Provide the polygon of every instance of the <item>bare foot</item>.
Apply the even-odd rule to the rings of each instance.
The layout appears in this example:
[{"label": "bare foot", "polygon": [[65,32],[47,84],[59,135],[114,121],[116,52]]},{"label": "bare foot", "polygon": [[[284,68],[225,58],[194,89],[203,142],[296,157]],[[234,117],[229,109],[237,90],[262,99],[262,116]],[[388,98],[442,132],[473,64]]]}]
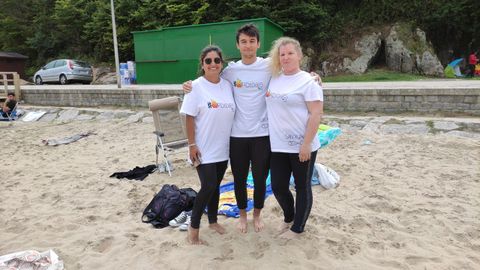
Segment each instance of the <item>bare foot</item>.
[{"label": "bare foot", "polygon": [[209,228],[215,231],[220,234],[225,234],[226,232],[225,228],[219,224],[217,223],[211,223],[210,225],[209,223]]},{"label": "bare foot", "polygon": [[242,209],[244,210],[240,210],[240,214],[239,223],[237,226],[238,230],[242,233],[247,233],[247,215],[246,210]]},{"label": "bare foot", "polygon": [[289,230],[293,223],[293,222],[288,223],[282,222],[278,228],[278,233],[281,234],[288,230]]},{"label": "bare foot", "polygon": [[259,232],[263,230],[264,226],[264,224],[261,218],[260,212],[261,214],[261,209],[254,208],[253,219],[254,226],[255,232]]},{"label": "bare foot", "polygon": [[187,239],[188,243],[192,245],[205,245],[206,243],[202,240],[199,237],[199,229],[196,229],[189,226],[188,230],[188,234]]},{"label": "bare foot", "polygon": [[278,236],[281,238],[290,240],[291,239],[297,239],[301,236],[300,235],[299,233],[296,233],[290,230],[288,230],[286,231],[280,235]]}]

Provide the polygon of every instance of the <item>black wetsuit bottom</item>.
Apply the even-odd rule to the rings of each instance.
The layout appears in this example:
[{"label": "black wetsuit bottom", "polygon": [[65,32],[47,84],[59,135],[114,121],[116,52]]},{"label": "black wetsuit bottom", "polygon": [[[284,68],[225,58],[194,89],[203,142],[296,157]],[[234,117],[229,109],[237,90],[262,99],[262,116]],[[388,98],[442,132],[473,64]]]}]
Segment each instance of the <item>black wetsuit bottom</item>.
[{"label": "black wetsuit bottom", "polygon": [[249,138],[233,137],[230,138],[230,160],[234,182],[235,196],[239,209],[247,209],[247,181],[250,165],[251,163],[252,174],[254,181],[254,207],[261,210],[264,206],[266,186],[266,181],[270,168],[270,160],[271,152],[269,136],[262,137],[247,137]]},{"label": "black wetsuit bottom", "polygon": [[200,225],[200,221],[205,208],[208,207],[208,219],[210,224],[217,222],[217,216],[219,200],[219,190],[220,184],[224,176],[228,163],[228,161],[215,162],[217,163],[202,164],[197,167],[197,172],[199,176],[201,184],[201,187],[195,199],[194,205],[192,210],[191,223],[192,228],[198,229]]},{"label": "black wetsuit bottom", "polygon": [[[311,153],[310,161],[300,162],[298,153],[286,153],[272,152],[271,161],[271,181],[273,193],[284,213],[284,222],[289,223],[293,221],[291,229],[293,232],[300,233],[304,231],[305,225],[310,213],[313,202],[313,198],[311,186],[311,181],[317,150]],[[295,201],[289,187],[292,173],[295,181],[296,196]]]}]

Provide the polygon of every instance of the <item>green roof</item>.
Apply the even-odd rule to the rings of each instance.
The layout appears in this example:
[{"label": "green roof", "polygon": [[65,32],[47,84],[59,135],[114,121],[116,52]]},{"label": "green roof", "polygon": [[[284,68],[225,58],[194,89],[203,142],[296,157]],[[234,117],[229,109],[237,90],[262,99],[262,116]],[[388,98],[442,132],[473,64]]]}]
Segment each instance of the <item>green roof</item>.
[{"label": "green roof", "polygon": [[158,29],[152,30],[134,31],[130,32],[133,34],[142,33],[147,33],[156,32],[173,29],[190,28],[195,27],[199,27],[217,25],[228,24],[237,23],[248,22],[263,21],[267,21],[272,24],[279,28],[283,31],[285,32],[284,28],[278,24],[267,18],[258,18],[254,19],[248,19],[229,21],[223,22],[219,22],[202,24],[198,24],[181,26],[166,27]]}]

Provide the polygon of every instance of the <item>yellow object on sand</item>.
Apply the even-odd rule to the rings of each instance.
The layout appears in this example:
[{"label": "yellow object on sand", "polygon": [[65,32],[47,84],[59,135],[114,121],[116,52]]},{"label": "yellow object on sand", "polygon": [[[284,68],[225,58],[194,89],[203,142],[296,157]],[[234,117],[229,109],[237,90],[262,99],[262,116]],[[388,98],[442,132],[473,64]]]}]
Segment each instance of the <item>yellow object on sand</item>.
[{"label": "yellow object on sand", "polygon": [[318,132],[325,131],[326,131],[332,128],[332,127],[327,125],[321,124],[320,124],[318,128]]}]

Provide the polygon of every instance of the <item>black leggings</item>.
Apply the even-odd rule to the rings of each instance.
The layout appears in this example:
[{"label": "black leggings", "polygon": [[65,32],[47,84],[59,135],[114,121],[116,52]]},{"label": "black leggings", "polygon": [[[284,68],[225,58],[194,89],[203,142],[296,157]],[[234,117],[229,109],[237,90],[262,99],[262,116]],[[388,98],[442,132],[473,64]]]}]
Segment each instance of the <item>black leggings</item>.
[{"label": "black leggings", "polygon": [[[304,231],[305,225],[310,213],[313,201],[311,182],[317,151],[311,153],[310,161],[300,162],[298,153],[285,153],[273,152],[271,159],[271,169],[272,189],[274,194],[284,213],[284,221],[287,223],[293,222],[291,229],[293,232],[300,233]],[[295,182],[296,196],[295,202],[292,194],[289,188],[290,177],[293,172]]]},{"label": "black leggings", "polygon": [[243,210],[247,208],[247,180],[250,164],[251,162],[252,170],[252,174],[254,181],[254,207],[261,210],[264,206],[266,186],[266,181],[270,167],[270,158],[271,154],[270,141],[268,136],[256,137],[246,138],[230,137],[230,160],[232,171],[234,178],[234,185],[235,195],[238,207]]},{"label": "black leggings", "polygon": [[201,184],[201,188],[196,197],[192,211],[191,222],[191,227],[197,229],[199,228],[202,215],[206,206],[208,206],[208,218],[210,224],[217,222],[217,216],[219,200],[219,187],[225,173],[228,163],[228,161],[219,162],[206,164],[202,164],[197,167],[197,172],[199,176]]}]

